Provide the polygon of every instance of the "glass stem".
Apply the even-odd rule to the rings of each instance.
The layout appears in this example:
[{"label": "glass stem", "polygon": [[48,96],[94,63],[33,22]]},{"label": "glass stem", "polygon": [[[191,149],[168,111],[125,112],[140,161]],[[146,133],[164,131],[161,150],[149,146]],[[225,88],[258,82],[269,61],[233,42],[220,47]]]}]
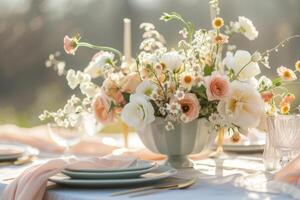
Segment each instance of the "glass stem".
[{"label": "glass stem", "polygon": [[122,126],[122,130],[124,139],[124,147],[127,148],[128,148],[129,144],[128,146],[128,140],[129,128],[126,123],[125,124],[122,120],[121,122]]},{"label": "glass stem", "polygon": [[71,146],[67,145],[64,150],[63,157],[66,158],[70,157],[71,156],[70,147]]},{"label": "glass stem", "polygon": [[216,151],[220,153],[224,152],[223,151],[223,147],[224,135],[224,128],[221,128],[218,134],[217,141],[217,149]]}]

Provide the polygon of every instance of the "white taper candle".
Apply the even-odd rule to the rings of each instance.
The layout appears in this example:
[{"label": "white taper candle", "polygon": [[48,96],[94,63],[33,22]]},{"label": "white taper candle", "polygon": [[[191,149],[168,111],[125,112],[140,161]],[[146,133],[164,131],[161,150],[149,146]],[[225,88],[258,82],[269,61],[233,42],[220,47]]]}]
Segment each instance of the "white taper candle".
[{"label": "white taper candle", "polygon": [[124,50],[124,62],[127,64],[131,64],[132,60],[131,49],[131,20],[127,18],[124,18],[124,48],[123,46]]}]

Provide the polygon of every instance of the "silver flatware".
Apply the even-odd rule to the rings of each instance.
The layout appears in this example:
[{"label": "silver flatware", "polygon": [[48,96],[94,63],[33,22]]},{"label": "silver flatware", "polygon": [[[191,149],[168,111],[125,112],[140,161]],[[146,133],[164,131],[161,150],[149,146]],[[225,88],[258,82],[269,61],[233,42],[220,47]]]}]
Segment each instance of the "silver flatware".
[{"label": "silver flatware", "polygon": [[158,191],[176,189],[184,189],[189,187],[195,184],[198,178],[196,176],[195,178],[187,180],[186,179],[172,178],[172,182],[171,180],[170,183],[166,183],[160,184],[153,186],[149,186],[132,189],[127,190],[113,193],[112,192],[111,196],[116,196],[125,195],[129,194],[138,193],[138,194],[131,195],[130,197],[135,197],[147,195],[152,194]]}]

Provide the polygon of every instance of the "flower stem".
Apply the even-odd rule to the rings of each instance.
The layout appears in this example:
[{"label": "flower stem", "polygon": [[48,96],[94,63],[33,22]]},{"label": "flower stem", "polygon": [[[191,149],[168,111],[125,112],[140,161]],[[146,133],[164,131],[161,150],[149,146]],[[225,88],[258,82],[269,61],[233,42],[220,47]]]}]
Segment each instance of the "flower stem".
[{"label": "flower stem", "polygon": [[239,74],[253,61],[251,60],[243,66],[238,72],[235,76],[234,74],[233,80],[234,79],[238,78]]},{"label": "flower stem", "polygon": [[164,95],[165,100],[167,101],[167,94],[165,94],[163,85],[161,83],[155,71],[152,67],[150,67],[151,71],[155,77],[158,83],[161,88]]},{"label": "flower stem", "polygon": [[100,50],[109,51],[114,53],[118,55],[121,62],[122,57],[122,53],[118,50],[110,47],[103,46],[99,46],[91,44],[84,42],[79,42],[78,44],[77,42],[78,47],[85,47],[93,49]]}]

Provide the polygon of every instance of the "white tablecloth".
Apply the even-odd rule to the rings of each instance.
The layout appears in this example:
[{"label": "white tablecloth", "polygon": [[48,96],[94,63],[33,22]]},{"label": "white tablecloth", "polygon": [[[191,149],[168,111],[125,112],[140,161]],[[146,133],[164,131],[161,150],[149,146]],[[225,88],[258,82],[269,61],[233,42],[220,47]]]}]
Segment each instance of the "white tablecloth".
[{"label": "white tablecloth", "polygon": [[[188,200],[211,199],[233,200],[235,199],[239,200],[244,199],[293,199],[285,194],[273,194],[249,191],[236,186],[236,182],[240,177],[244,177],[254,173],[261,173],[264,169],[260,155],[232,155],[227,160],[218,160],[208,159],[195,162],[196,164],[196,170],[181,170],[177,176],[199,176],[199,180],[197,184],[190,188],[185,190],[175,190],[163,191],[147,196],[138,197],[135,199],[152,200],[154,199],[159,200],[177,200],[184,199]],[[45,198],[47,200],[114,200],[133,199],[126,196],[119,196],[111,197],[110,194],[115,191],[119,191],[122,189],[82,189],[60,188],[55,188],[47,191]],[[14,176],[22,171],[29,166],[26,166],[20,166],[0,167],[0,180],[9,177]],[[0,184],[0,194],[1,194],[6,184],[2,182]],[[36,161],[36,163],[43,162],[48,159],[41,159]]]}]

